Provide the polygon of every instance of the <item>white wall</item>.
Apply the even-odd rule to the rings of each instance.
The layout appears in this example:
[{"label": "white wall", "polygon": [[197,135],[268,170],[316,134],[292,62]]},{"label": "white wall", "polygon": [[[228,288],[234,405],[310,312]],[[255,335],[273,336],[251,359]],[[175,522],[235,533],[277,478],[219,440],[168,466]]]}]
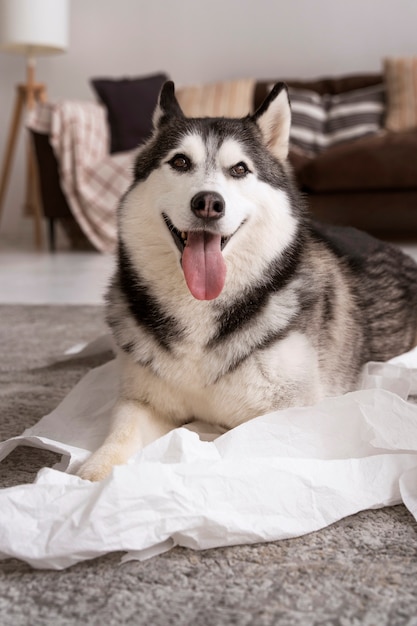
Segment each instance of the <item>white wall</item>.
[{"label": "white wall", "polygon": [[[417,55],[417,0],[245,0],[71,0],[70,47],[66,55],[38,59],[37,79],[47,84],[50,99],[68,98],[94,99],[88,80],[96,76],[118,77],[123,75],[134,76],[164,70],[179,84],[249,76],[258,78],[305,77],[356,72],[380,71],[384,55]],[[24,174],[24,148],[22,135],[19,144],[0,225],[0,233],[23,235],[30,225],[21,216]],[[24,59],[0,52],[0,160],[3,156],[14,97],[14,85],[24,79]]]}]

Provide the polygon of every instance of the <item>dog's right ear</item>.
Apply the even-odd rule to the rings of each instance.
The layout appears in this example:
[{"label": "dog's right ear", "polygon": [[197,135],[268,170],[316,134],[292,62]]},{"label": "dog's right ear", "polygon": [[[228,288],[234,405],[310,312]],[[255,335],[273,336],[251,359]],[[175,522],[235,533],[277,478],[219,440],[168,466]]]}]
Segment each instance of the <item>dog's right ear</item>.
[{"label": "dog's right ear", "polygon": [[262,104],[252,116],[252,120],[256,123],[261,131],[264,141],[268,149],[281,161],[285,161],[288,155],[291,120],[291,109],[289,99],[287,86],[282,82],[278,82],[273,88]]},{"label": "dog's right ear", "polygon": [[178,102],[175,95],[175,87],[173,81],[166,81],[161,90],[158,103],[153,116],[153,123],[155,128],[160,127],[165,122],[174,117],[185,117]]}]

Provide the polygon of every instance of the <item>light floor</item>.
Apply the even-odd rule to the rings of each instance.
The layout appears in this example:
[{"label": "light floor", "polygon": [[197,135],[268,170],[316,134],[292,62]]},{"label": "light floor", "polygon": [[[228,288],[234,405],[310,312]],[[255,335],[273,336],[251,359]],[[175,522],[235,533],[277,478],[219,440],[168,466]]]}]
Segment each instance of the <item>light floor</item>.
[{"label": "light floor", "polygon": [[[92,252],[60,252],[52,254],[46,252],[40,253],[7,249],[0,252],[0,304],[101,304],[103,300],[103,295],[114,265],[114,260],[113,256]],[[417,244],[408,244],[400,247],[411,256],[417,261]]]},{"label": "light floor", "polygon": [[55,254],[30,252],[16,252],[10,251],[0,252],[0,304],[8,303],[19,304],[101,304],[103,300],[103,295],[112,272],[114,261],[113,256],[92,252],[60,252]]}]

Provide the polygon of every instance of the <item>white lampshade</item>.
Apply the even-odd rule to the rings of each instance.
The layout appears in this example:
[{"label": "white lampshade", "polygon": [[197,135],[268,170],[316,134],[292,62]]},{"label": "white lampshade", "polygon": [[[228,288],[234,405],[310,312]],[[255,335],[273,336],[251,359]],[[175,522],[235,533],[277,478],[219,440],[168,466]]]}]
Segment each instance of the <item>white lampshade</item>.
[{"label": "white lampshade", "polygon": [[0,46],[3,50],[27,55],[28,57],[53,54],[64,52],[68,45],[68,0],[0,0]]}]

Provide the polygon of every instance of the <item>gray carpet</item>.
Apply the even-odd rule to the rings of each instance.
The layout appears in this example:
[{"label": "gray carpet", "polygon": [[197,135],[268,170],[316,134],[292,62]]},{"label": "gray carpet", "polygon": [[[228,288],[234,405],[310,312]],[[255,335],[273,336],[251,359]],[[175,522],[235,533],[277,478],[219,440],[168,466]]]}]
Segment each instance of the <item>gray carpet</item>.
[{"label": "gray carpet", "polygon": [[[129,562],[120,566],[120,554],[114,554],[80,564],[61,572],[32,570],[27,564],[14,560],[0,561],[0,625],[5,626],[71,625],[78,624],[109,626],[118,624],[160,626],[175,625],[193,626],[236,625],[260,626],[279,625],[406,626],[417,626],[417,525],[403,505],[376,511],[361,512],[321,531],[301,538],[252,546],[241,546],[197,552],[179,548],[145,562]],[[59,355],[77,341],[93,339],[105,329],[99,307],[36,307],[0,306],[0,439],[7,439],[32,425],[59,402],[89,368],[100,363],[96,360],[74,360],[58,363]],[[58,457],[53,453],[22,447],[14,451],[0,466],[1,487],[32,481],[41,466],[54,464]]]}]

